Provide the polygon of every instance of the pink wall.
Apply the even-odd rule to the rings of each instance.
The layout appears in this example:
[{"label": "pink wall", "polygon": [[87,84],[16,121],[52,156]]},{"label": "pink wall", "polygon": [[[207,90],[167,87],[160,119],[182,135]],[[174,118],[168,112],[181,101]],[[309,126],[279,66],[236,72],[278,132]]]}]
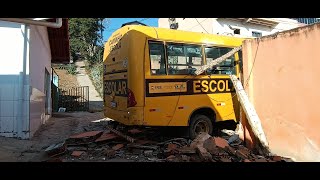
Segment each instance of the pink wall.
[{"label": "pink wall", "polygon": [[[320,24],[313,25],[286,31],[276,35],[267,36],[260,39],[246,40],[243,47],[244,71],[244,81],[246,81],[253,65],[253,70],[246,91],[260,118],[272,152],[279,155],[291,157],[298,161],[320,161],[320,112],[319,108],[320,96],[319,89],[320,85],[319,81],[320,75]],[[250,139],[250,134],[245,135]]]},{"label": "pink wall", "polygon": [[30,28],[30,84],[31,88],[30,103],[30,131],[32,136],[42,123],[43,124],[50,116],[45,114],[45,96],[44,92],[45,80],[45,67],[51,75],[51,54],[48,36],[47,29],[46,27],[39,26],[35,26],[31,25]]}]

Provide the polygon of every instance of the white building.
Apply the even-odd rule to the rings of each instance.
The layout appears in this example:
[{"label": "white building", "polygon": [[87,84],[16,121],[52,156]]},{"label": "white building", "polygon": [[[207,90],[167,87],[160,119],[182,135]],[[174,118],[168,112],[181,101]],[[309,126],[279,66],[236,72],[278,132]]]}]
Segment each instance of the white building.
[{"label": "white building", "polygon": [[[51,88],[52,74],[51,62],[63,58],[60,51],[57,47],[69,51],[69,47],[65,49],[65,45],[69,46],[68,34],[67,25],[67,20],[60,20],[57,24],[49,22],[39,22],[43,25],[28,25],[28,23],[23,23],[11,22],[7,19],[0,19],[0,109],[0,136],[11,137],[15,137],[25,139],[32,137],[36,130],[50,118],[52,110]],[[58,25],[61,28],[48,28],[42,24]],[[31,21],[27,19],[16,19],[18,22],[22,20]],[[69,60],[69,55],[65,59]]]},{"label": "white building", "polygon": [[269,35],[278,32],[291,29],[305,25],[305,24],[300,23],[296,20],[288,18],[159,18],[158,22],[158,26],[164,28],[169,28],[181,30],[197,32],[215,34],[227,35],[241,37],[257,37]]}]

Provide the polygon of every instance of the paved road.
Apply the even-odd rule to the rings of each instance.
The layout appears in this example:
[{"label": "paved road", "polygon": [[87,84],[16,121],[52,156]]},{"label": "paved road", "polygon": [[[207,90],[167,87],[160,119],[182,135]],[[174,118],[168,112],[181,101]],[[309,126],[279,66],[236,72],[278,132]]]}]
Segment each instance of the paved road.
[{"label": "paved road", "polygon": [[92,82],[87,74],[85,70],[85,65],[84,61],[78,61],[74,63],[76,64],[78,74],[76,76],[79,86],[89,86],[89,109],[94,111],[97,110],[103,110],[103,100],[100,96],[99,94],[96,90]]}]

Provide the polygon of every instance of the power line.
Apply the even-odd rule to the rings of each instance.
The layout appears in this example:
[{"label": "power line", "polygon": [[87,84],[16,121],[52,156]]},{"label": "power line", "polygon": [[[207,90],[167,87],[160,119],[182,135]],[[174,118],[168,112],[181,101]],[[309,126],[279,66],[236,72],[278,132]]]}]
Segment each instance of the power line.
[{"label": "power line", "polygon": [[[193,26],[192,27],[187,29],[188,30],[189,30],[197,26],[199,26],[199,24],[197,24]],[[202,21],[199,23],[202,23],[208,19],[210,18],[207,18]]]},{"label": "power line", "polygon": [[204,30],[209,34],[211,34],[207,31],[206,30],[197,19],[198,18],[195,18],[198,23],[202,28]]}]

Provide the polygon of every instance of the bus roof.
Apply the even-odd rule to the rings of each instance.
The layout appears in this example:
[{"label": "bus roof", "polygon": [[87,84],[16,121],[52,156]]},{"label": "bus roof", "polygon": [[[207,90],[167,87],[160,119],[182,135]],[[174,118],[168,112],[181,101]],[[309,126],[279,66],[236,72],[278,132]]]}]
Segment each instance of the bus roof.
[{"label": "bus roof", "polygon": [[138,25],[125,25],[113,33],[114,34],[118,34],[118,32],[120,32],[124,34],[129,32],[132,31],[136,31],[144,34],[150,39],[167,41],[178,42],[192,43],[201,44],[229,46],[240,46],[242,43],[246,38],[242,38],[222,35],[208,34],[203,33],[186,31],[163,28],[154,27]]}]

